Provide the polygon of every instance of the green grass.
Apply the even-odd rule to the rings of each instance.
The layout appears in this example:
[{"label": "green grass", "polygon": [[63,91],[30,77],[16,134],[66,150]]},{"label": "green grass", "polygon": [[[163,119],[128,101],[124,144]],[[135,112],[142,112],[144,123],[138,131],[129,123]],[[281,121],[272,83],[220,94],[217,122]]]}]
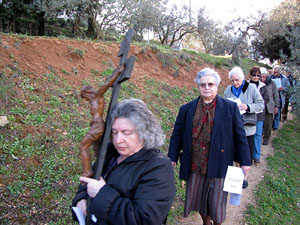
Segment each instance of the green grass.
[{"label": "green grass", "polygon": [[273,156],[268,157],[268,171],[264,177],[264,179],[259,185],[256,194],[256,204],[248,205],[246,213],[246,223],[250,225],[273,224],[289,224],[294,225],[299,224],[300,218],[300,205],[299,207],[300,199],[300,175],[299,170],[300,160],[300,123],[295,120],[287,123],[283,127],[279,132],[278,136],[273,140],[274,152]]},{"label": "green grass", "polygon": [[72,46],[68,46],[68,49],[71,54],[78,56],[82,58],[82,57],[86,54],[84,53],[88,51],[86,49],[82,49],[76,48]]},{"label": "green grass", "polygon": [[100,75],[107,77],[112,75],[112,72],[115,70],[111,67],[106,68],[102,73],[101,71]]},{"label": "green grass", "polygon": [[203,61],[214,66],[216,68],[220,68],[224,67],[230,70],[234,65],[232,60],[231,57],[227,56],[216,56],[200,52],[196,52],[192,50],[188,50],[184,49],[183,52],[188,53],[194,55],[200,56]]}]

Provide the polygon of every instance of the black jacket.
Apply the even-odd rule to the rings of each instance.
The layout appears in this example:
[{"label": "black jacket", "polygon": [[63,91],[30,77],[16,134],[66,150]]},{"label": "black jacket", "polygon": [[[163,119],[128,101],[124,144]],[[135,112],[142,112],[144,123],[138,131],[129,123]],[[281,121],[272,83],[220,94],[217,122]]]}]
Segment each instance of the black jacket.
[{"label": "black jacket", "polygon": [[[91,213],[95,215],[98,220],[97,224],[132,225],[139,225],[143,224],[152,225],[159,225],[165,220],[171,207],[175,194],[175,185],[173,169],[170,160],[158,150],[149,150],[143,149],[127,158],[119,164],[108,171],[105,177],[106,183],[103,187],[91,202],[90,209]],[[80,199],[87,198],[86,185],[81,185],[79,190],[71,206],[75,206]],[[112,155],[117,156],[117,151],[113,148],[107,153],[106,161],[112,158]]]}]

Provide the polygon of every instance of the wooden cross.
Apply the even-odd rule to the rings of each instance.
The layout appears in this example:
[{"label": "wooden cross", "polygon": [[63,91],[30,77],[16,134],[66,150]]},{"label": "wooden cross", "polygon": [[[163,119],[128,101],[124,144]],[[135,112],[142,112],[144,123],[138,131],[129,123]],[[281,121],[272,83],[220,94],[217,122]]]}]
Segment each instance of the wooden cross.
[{"label": "wooden cross", "polygon": [[[115,82],[113,86],[113,90],[108,110],[106,120],[105,130],[100,144],[97,158],[95,166],[94,176],[93,178],[98,180],[101,176],[103,168],[104,161],[106,154],[108,145],[110,141],[110,137],[112,125],[111,114],[112,110],[117,103],[117,98],[118,100],[121,84],[121,83],[129,79],[131,75],[136,59],[135,55],[128,58],[128,54],[133,34],[133,29],[131,28],[126,34],[124,40],[122,41],[118,55],[120,57],[120,61],[119,66],[124,66],[123,70]],[[86,224],[89,225],[91,217],[89,210],[88,209],[86,220]],[[92,199],[88,197],[87,206],[89,206]]]}]

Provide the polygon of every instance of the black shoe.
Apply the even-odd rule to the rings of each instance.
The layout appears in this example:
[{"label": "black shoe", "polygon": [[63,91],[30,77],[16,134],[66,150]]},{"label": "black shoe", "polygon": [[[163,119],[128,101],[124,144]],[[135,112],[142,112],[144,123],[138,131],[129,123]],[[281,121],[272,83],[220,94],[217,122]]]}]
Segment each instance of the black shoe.
[{"label": "black shoe", "polygon": [[242,188],[244,189],[248,187],[248,181],[247,180],[243,180],[243,184]]},{"label": "black shoe", "polygon": [[254,159],[254,163],[258,164],[259,162],[260,164],[260,159]]},{"label": "black shoe", "polygon": [[263,145],[268,145],[268,140],[263,140]]}]

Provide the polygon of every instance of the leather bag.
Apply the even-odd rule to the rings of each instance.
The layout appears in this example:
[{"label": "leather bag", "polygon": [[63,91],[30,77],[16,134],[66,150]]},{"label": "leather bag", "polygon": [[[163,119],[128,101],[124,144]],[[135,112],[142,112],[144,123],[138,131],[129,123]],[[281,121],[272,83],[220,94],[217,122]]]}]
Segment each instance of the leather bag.
[{"label": "leather bag", "polygon": [[257,115],[254,113],[247,113],[247,112],[242,115],[243,122],[245,126],[255,126],[257,121]]}]

